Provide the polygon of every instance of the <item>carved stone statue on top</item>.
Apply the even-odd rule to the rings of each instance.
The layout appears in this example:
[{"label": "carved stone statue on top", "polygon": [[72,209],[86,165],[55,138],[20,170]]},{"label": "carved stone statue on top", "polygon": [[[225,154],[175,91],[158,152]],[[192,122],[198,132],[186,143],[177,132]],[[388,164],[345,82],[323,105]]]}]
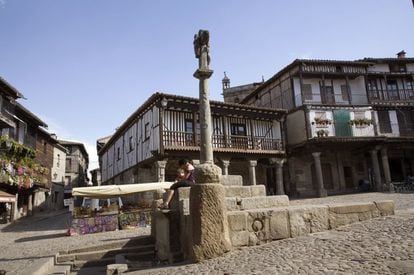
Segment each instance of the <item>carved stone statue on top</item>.
[{"label": "carved stone statue on top", "polygon": [[193,44],[194,44],[195,57],[199,59],[200,60],[199,64],[200,68],[207,68],[210,63],[209,46],[209,31],[205,30],[199,30],[198,34],[194,34],[194,40]]}]

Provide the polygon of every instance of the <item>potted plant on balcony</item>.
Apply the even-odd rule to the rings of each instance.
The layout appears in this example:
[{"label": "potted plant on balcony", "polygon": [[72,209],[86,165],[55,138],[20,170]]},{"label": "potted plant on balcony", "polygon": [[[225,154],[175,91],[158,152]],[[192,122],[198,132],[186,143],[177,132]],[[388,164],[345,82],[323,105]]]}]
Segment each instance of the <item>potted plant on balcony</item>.
[{"label": "potted plant on balcony", "polygon": [[362,118],[364,119],[359,119],[349,120],[349,125],[362,126],[368,126],[372,124],[373,123],[372,119]]},{"label": "potted plant on balcony", "polygon": [[315,117],[314,120],[314,122],[312,122],[312,125],[316,124],[317,125],[323,125],[323,126],[332,124],[332,121],[329,119]]},{"label": "potted plant on balcony", "polygon": [[328,130],[321,129],[320,131],[319,129],[316,133],[318,137],[328,137],[329,133],[329,132]]}]

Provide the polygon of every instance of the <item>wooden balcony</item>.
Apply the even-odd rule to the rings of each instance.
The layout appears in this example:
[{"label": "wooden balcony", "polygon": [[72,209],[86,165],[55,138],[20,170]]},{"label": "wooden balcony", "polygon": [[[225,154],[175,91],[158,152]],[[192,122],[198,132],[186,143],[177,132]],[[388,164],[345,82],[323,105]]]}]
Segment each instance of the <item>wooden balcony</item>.
[{"label": "wooden balcony", "polygon": [[[276,139],[264,137],[258,137],[233,135],[227,136],[214,134],[212,138],[213,148],[214,151],[260,151],[265,152],[284,151],[281,139]],[[194,149],[199,150],[200,140],[200,135],[186,132],[168,131],[163,131],[163,144],[165,149]]]},{"label": "wooden balcony", "polygon": [[414,102],[414,90],[410,89],[400,89],[396,90],[369,90],[368,93],[369,100],[371,103],[375,103],[388,102],[386,103],[395,102],[403,102],[410,101]]}]

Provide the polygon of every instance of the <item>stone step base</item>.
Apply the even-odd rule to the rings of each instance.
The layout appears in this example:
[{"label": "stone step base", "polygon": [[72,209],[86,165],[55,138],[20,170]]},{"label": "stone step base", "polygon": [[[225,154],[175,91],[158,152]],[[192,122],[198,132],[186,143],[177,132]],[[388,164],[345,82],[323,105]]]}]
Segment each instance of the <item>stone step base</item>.
[{"label": "stone step base", "polygon": [[305,206],[295,206],[272,208],[253,209],[241,211],[231,211],[227,213],[229,229],[229,236],[233,247],[257,245],[271,241],[280,239],[291,238],[332,229],[349,224],[370,219],[394,214],[394,201],[375,201],[370,203],[360,203],[342,204]]},{"label": "stone step base", "polygon": [[52,271],[48,274],[51,275],[69,275],[71,272],[71,264],[63,264],[61,265],[56,265],[54,266]]},{"label": "stone step base", "polygon": [[140,245],[142,246],[128,247],[120,249],[102,250],[82,252],[67,254],[58,254],[56,258],[57,263],[77,260],[88,261],[98,260],[103,258],[114,257],[119,254],[128,254],[133,253],[139,255],[145,256],[149,254],[149,255],[153,255],[155,249],[155,245]]},{"label": "stone step base", "polygon": [[91,252],[99,250],[108,250],[124,248],[129,247],[134,247],[142,245],[148,245],[155,244],[155,241],[153,237],[149,236],[142,236],[134,238],[133,238],[122,241],[106,243],[106,244],[99,245],[86,247],[75,249],[68,250],[59,252],[60,255],[66,254],[70,254],[86,252]]},{"label": "stone step base", "polygon": [[284,195],[279,195],[277,196],[265,196],[247,197],[243,198],[237,197],[226,197],[226,203],[227,211],[247,210],[252,209],[268,208],[281,207],[285,207],[289,206],[289,200],[288,196]]}]

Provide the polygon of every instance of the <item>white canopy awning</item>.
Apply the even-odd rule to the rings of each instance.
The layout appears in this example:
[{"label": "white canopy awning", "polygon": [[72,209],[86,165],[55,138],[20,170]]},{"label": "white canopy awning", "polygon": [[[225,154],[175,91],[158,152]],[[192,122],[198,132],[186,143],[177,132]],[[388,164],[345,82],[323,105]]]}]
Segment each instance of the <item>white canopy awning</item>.
[{"label": "white canopy awning", "polygon": [[73,196],[87,197],[92,198],[98,198],[102,199],[120,196],[124,195],[128,195],[141,192],[150,191],[161,189],[169,189],[173,182],[155,182],[151,183],[140,183],[132,184],[112,185],[108,185],[88,187],[83,187],[73,188],[72,193]]}]

